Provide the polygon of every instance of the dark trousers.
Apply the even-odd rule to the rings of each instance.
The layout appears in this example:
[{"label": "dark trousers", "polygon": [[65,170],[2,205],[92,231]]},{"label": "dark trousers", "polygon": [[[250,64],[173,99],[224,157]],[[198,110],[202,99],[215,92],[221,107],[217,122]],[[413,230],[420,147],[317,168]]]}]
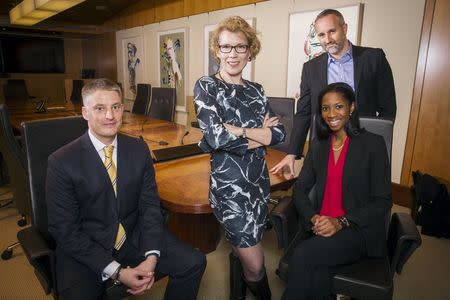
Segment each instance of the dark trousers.
[{"label": "dark trousers", "polygon": [[[172,235],[166,232],[165,236],[167,248],[166,249],[166,255],[160,257],[156,266],[157,277],[161,275],[169,275],[169,280],[166,289],[164,299],[170,300],[185,299],[196,299],[200,282],[206,266],[206,260],[205,255],[182,242]],[[68,288],[60,292],[60,295],[63,300],[82,299],[101,299],[105,297],[106,284],[102,281],[100,276],[85,266],[78,263],[72,259],[70,264],[78,264],[77,269],[76,281]],[[124,266],[136,266],[142,261],[141,254],[138,253],[137,249],[130,244],[126,242],[119,252],[114,254],[116,260]],[[66,259],[71,259],[67,256]]]},{"label": "dark trousers", "polygon": [[298,244],[294,250],[289,262],[289,270],[288,283],[282,299],[286,300],[293,299],[309,300],[312,299],[329,299],[331,292],[331,281],[334,274],[333,270],[335,266],[352,263],[364,256],[366,252],[364,239],[361,233],[355,227],[351,227],[342,230],[330,237],[311,236]]}]

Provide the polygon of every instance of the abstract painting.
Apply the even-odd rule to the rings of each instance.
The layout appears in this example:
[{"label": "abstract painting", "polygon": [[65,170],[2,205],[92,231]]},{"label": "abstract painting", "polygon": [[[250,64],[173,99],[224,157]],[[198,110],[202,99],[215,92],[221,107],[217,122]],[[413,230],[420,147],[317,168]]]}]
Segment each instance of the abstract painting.
[{"label": "abstract painting", "polygon": [[170,30],[162,32],[158,32],[158,47],[159,81],[161,87],[170,87],[176,89],[177,99],[176,107],[177,111],[186,111],[185,99],[185,95],[187,64],[186,60],[187,54],[187,32],[185,28],[180,29]]},{"label": "abstract painting", "polygon": [[142,82],[143,78],[143,70],[144,68],[143,63],[144,51],[143,47],[142,36],[136,36],[128,38],[122,40],[123,58],[123,70],[124,74],[123,78],[124,84],[124,98],[129,99],[134,99],[136,95],[136,89],[137,83]]}]

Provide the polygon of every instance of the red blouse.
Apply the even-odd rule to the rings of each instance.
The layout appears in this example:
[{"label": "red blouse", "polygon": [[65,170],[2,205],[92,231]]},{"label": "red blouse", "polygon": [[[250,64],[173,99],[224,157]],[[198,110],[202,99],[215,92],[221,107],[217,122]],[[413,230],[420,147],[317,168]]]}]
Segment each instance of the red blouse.
[{"label": "red blouse", "polygon": [[332,134],[331,139],[330,147],[326,183],[324,195],[320,212],[320,216],[321,215],[332,217],[339,217],[345,214],[345,211],[343,206],[342,187],[342,181],[344,164],[347,151],[349,143],[349,138],[347,137],[344,143],[344,146],[335,165],[333,146],[334,137]]}]

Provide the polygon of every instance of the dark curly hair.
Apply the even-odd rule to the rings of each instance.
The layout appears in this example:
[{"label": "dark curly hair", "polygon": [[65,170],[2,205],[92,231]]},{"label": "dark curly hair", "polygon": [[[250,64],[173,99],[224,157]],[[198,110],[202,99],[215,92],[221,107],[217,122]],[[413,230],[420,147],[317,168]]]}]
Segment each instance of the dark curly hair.
[{"label": "dark curly hair", "polygon": [[322,117],[321,112],[321,108],[323,99],[326,94],[330,93],[334,93],[338,94],[341,98],[345,100],[350,107],[353,102],[354,104],[354,109],[350,116],[349,120],[345,126],[346,133],[351,137],[358,135],[364,130],[360,127],[359,116],[357,108],[356,98],[355,94],[353,90],[347,83],[339,82],[330,84],[325,88],[321,91],[318,97],[318,106],[317,110],[315,114],[315,123],[317,138],[320,139],[327,139],[332,132],[328,125]]}]

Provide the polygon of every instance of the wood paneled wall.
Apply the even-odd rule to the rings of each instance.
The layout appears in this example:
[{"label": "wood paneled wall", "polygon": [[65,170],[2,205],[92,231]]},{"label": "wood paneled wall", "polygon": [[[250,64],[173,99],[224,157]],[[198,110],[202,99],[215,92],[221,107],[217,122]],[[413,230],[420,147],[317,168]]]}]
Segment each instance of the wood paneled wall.
[{"label": "wood paneled wall", "polygon": [[112,33],[105,33],[93,38],[83,39],[82,46],[83,68],[94,69],[96,70],[95,78],[108,78],[113,80],[117,80],[116,50],[116,46],[115,33],[111,32]]},{"label": "wood paneled wall", "polygon": [[212,11],[232,7],[246,5],[266,1],[266,0],[186,0],[141,0],[123,11],[113,18],[104,23],[99,29],[103,32],[111,32],[163,21]]},{"label": "wood paneled wall", "polygon": [[450,64],[447,58],[450,50],[450,37],[447,32],[450,24],[447,14],[450,10],[450,3],[446,0],[427,0],[426,5],[420,45],[412,103],[401,178],[401,184],[409,186],[413,184],[411,171],[419,170],[441,178],[448,182],[450,181],[450,162],[448,158],[450,151],[450,120],[449,116],[450,110],[450,88],[448,81],[450,74]]}]

